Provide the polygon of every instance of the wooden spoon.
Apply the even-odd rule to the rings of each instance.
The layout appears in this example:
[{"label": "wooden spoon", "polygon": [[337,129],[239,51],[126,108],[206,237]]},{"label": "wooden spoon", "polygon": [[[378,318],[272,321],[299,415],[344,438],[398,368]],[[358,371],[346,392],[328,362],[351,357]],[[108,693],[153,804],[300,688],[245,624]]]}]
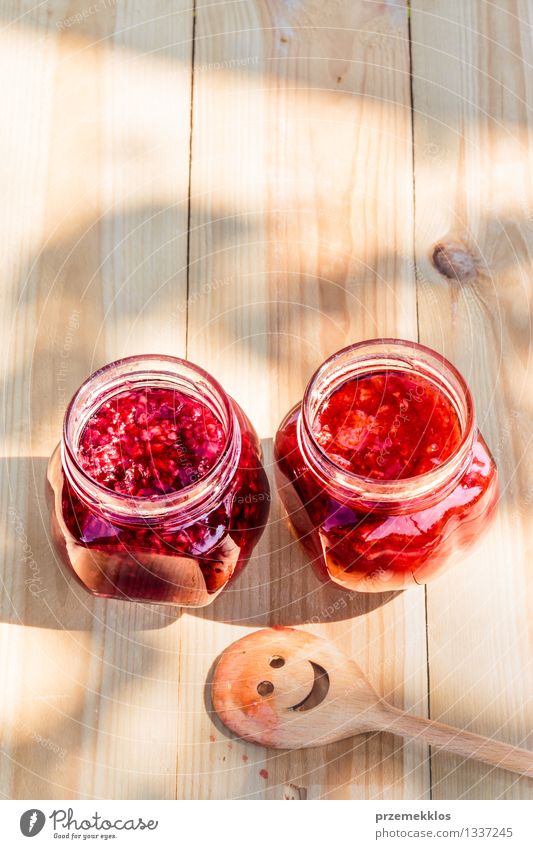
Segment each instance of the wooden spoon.
[{"label": "wooden spoon", "polygon": [[217,664],[212,683],[212,697],[214,708],[224,724],[240,737],[267,747],[282,749],[298,749],[318,746],[364,732],[387,731],[405,737],[418,739],[435,747],[448,750],[466,758],[473,758],[492,765],[533,777],[533,752],[522,749],[428,719],[409,715],[387,703],[377,695],[357,664],[341,652],[330,642],[305,632],[289,628],[273,628],[255,632],[234,643],[223,652]]}]

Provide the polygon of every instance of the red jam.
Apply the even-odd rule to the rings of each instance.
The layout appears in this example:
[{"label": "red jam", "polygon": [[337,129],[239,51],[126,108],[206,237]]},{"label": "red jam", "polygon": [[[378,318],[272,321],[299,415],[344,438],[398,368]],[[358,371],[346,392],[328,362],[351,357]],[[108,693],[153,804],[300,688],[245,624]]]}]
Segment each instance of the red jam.
[{"label": "red jam", "polygon": [[78,454],[81,465],[95,481],[113,491],[136,497],[145,497],[178,491],[203,478],[224,450],[225,436],[222,423],[206,405],[173,389],[142,387],[123,392],[102,404],[87,422],[81,435]]},{"label": "red jam", "polygon": [[369,374],[350,380],[334,391],[318,410],[313,426],[316,441],[336,464],[360,476],[380,480],[395,480],[423,474],[438,466],[452,454],[462,440],[458,415],[448,398],[427,379],[419,375],[404,371],[390,371]]},{"label": "red jam", "polygon": [[[274,447],[278,488],[292,527],[311,556],[320,576],[348,589],[366,592],[391,591],[428,581],[461,550],[479,537],[494,509],[498,494],[496,466],[481,435],[471,428],[469,450],[460,455],[466,438],[458,411],[446,393],[422,372],[403,370],[400,365],[386,369],[372,367],[373,342],[353,346],[355,356],[363,346],[368,358],[368,370],[339,383],[337,379],[334,390],[315,400],[314,379],[310,383],[303,403],[295,406],[280,424]],[[406,348],[417,356],[438,357],[431,351],[413,343],[387,340],[404,358]],[[442,359],[443,375],[448,367],[465,393],[464,404],[470,403],[469,391],[451,365]],[[349,348],[340,354],[349,361]]]},{"label": "red jam", "polygon": [[[199,607],[210,603],[247,562],[266,524],[270,499],[268,483],[262,464],[260,442],[248,419],[236,403],[224,395],[228,415],[233,421],[232,441],[235,463],[229,466],[226,426],[206,402],[170,386],[132,386],[126,378],[122,388],[94,408],[71,447],[75,460],[69,459],[69,451],[56,449],[49,463],[48,478],[52,500],[52,526],[54,541],[65,562],[87,589],[97,596]],[[69,433],[68,418],[75,419],[82,402],[75,398],[67,414],[65,433]],[[105,367],[116,370],[136,362],[137,357]],[[83,387],[87,387],[101,373],[95,373]],[[156,517],[149,512],[152,506],[158,509]],[[185,364],[167,357],[170,363]],[[204,380],[210,377],[198,369]]]}]

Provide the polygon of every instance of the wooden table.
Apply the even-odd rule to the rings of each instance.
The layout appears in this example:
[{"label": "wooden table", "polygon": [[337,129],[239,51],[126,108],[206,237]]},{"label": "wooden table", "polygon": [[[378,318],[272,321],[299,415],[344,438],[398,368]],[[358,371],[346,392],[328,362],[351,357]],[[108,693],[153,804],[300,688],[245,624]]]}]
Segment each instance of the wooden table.
[{"label": "wooden table", "polygon": [[[204,705],[206,677],[217,654],[237,637],[271,623],[296,624],[329,638],[356,657],[378,689],[397,706],[513,743],[532,747],[533,582],[530,577],[533,534],[531,287],[533,244],[533,46],[533,2],[496,0],[195,0],[70,0],[44,4],[0,0],[1,122],[0,132],[3,412],[0,698],[0,793],[9,798],[532,798],[532,782],[380,733],[307,752],[274,753],[228,738],[211,721]],[[253,561],[234,587],[203,611],[185,611],[92,599],[59,568],[50,546],[43,484],[47,458],[59,437],[65,403],[87,374],[106,362],[133,353],[158,352],[188,357],[211,371],[249,412],[262,438],[269,468],[273,435],[282,415],[299,397],[313,370],[332,352],[355,340],[385,335],[417,339],[443,352],[462,370],[474,393],[480,424],[500,466],[502,489],[498,520],[477,549],[433,584],[403,593],[385,605],[376,597],[349,597],[319,585],[300,548],[289,536],[277,498],[273,500],[270,523]]]}]

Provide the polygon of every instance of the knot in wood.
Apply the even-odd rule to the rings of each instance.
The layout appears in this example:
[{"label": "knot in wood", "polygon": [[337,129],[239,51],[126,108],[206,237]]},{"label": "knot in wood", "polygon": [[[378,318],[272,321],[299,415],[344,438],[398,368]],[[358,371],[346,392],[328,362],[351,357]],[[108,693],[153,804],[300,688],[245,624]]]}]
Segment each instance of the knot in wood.
[{"label": "knot in wood", "polygon": [[477,273],[477,269],[474,257],[462,243],[450,241],[444,241],[436,244],[433,250],[432,257],[432,261],[436,269],[444,276],[449,279],[454,279],[460,282],[467,282],[475,279]]}]

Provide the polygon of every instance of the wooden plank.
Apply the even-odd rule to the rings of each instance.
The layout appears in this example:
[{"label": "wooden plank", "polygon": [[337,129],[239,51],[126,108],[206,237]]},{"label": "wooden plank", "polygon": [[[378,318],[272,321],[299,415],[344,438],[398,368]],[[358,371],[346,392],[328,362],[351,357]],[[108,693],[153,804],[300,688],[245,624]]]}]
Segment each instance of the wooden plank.
[{"label": "wooden plank", "polygon": [[7,71],[0,96],[5,115],[0,136],[0,154],[10,205],[6,215],[3,290],[7,305],[3,312],[4,419],[6,467],[1,498],[8,522],[2,568],[1,714],[3,755],[0,764],[1,793],[16,798],[172,798],[175,794],[179,612],[113,602],[95,602],[59,569],[46,538],[48,519],[43,499],[46,459],[58,439],[65,405],[73,391],[93,369],[122,355],[144,352],[184,353],[190,112],[192,12],[188,0],[159,2],[157,11],[129,0],[90,7],[79,0],[32,11],[32,3],[2,2],[3,17],[11,23],[0,32],[0,61]]},{"label": "wooden plank", "polygon": [[[216,4],[199,0],[196,25],[192,157],[188,356],[211,371],[248,411],[263,439],[267,464],[271,472],[271,441],[282,415],[299,399],[312,372],[325,357],[352,341],[384,334],[417,338],[416,304],[412,254],[413,217],[408,28],[404,3],[356,4],[343,0],[332,3],[241,2]],[[318,584],[298,546],[289,537],[274,491],[271,522],[253,562],[235,585],[203,612],[183,615],[180,693],[180,758],[178,762],[178,796],[192,798],[306,798],[426,798],[430,791],[426,748],[415,744],[404,745],[385,735],[339,743],[322,750],[282,755],[231,740],[209,720],[204,709],[204,681],[215,655],[235,639],[257,627],[275,623],[302,625],[335,641],[359,660],[377,687],[399,706],[425,713],[426,679],[424,591],[413,590],[378,608],[379,599],[354,598]]]},{"label": "wooden plank", "polygon": [[[533,21],[532,3],[451,3],[440,0],[413,0],[411,7],[414,112],[416,217],[416,254],[419,273],[420,339],[448,355],[468,379],[475,397],[480,426],[497,459],[501,478],[501,497],[497,522],[478,550],[428,588],[431,717],[521,746],[532,746],[532,585],[528,560],[533,540],[531,513],[533,482],[531,462],[526,457],[532,438],[531,297],[533,187],[530,172],[533,93],[530,70],[533,59],[530,32]],[[432,758],[433,792],[434,798],[531,798],[530,781],[439,753]],[[431,260],[436,245],[443,242],[463,255],[463,262],[472,262],[474,279],[449,279],[438,272]]]}]

